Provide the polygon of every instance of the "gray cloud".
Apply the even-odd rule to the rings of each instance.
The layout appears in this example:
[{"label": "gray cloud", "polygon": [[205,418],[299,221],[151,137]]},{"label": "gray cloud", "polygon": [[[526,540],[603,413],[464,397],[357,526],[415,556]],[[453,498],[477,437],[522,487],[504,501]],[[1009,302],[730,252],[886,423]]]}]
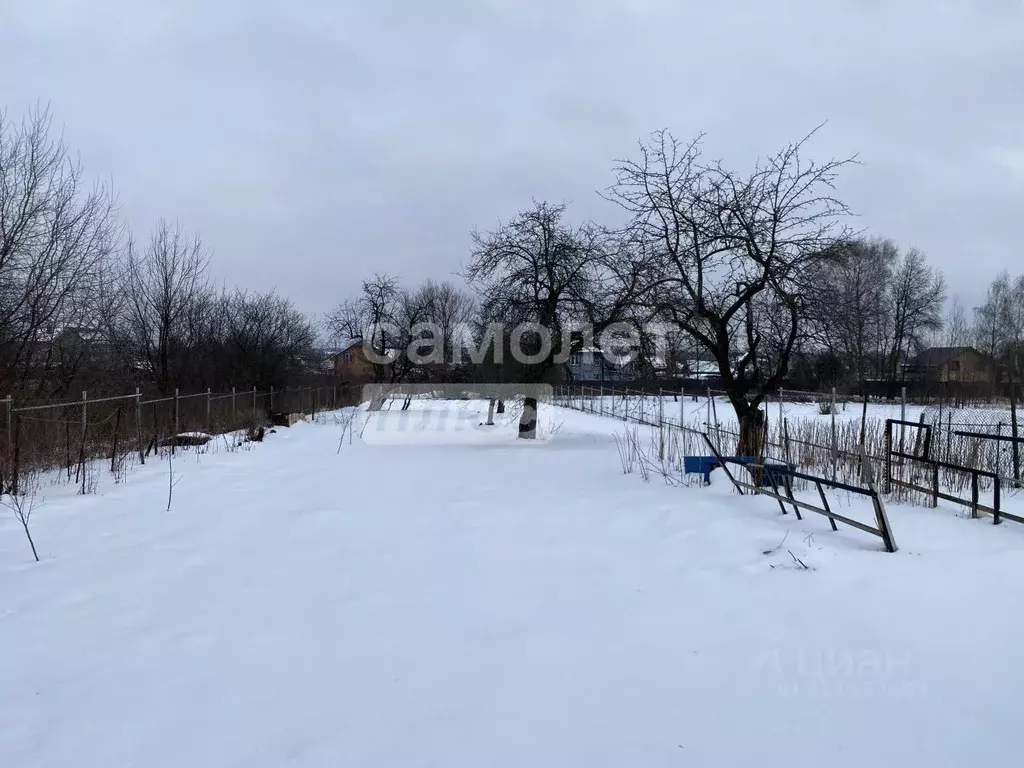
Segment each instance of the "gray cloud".
[{"label": "gray cloud", "polygon": [[132,227],[144,232],[159,215],[200,231],[213,250],[218,277],[254,288],[278,287],[309,310],[325,310],[354,289],[361,275],[386,268],[411,279],[457,271],[467,251],[469,230],[509,217],[533,197],[572,201],[575,216],[609,218],[616,214],[594,192],[610,183],[613,159],[631,153],[639,137],[664,126],[685,137],[706,130],[708,151],[741,166],[828,119],[812,148],[823,156],[858,153],[863,164],[847,171],[840,188],[870,232],[924,249],[970,306],[1000,268],[1019,268],[1017,213],[1024,188],[1024,51],[1021,2],[818,2],[698,4],[663,0],[400,2],[132,0],[5,0],[0,17],[0,93],[13,114],[38,101],[49,102],[90,172],[114,177]]}]

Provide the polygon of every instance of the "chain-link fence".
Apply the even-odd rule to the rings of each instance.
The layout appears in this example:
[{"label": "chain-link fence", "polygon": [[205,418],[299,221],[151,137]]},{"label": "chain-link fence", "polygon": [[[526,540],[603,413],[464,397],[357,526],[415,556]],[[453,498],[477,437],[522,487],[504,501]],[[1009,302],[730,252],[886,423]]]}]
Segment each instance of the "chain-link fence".
[{"label": "chain-link fence", "polygon": [[0,438],[0,491],[17,494],[21,475],[61,469],[67,480],[82,484],[83,492],[89,492],[89,471],[97,459],[110,460],[110,470],[116,474],[135,462],[144,464],[148,457],[160,451],[207,442],[212,436],[251,432],[271,424],[275,413],[315,414],[353,404],[360,396],[358,387],[339,385],[263,391],[254,389],[217,392],[179,393],[163,397],[147,397],[138,391],[128,395],[92,398],[84,391],[79,399],[57,402],[22,402],[9,397],[1,401],[5,428]]}]

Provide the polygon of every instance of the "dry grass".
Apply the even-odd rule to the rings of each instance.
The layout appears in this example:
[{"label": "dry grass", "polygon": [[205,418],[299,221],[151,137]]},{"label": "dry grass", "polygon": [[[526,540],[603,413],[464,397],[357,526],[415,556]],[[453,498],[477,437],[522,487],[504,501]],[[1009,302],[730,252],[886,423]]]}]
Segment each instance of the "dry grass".
[{"label": "dry grass", "polygon": [[[860,485],[862,468],[861,443],[878,479],[883,476],[885,464],[885,419],[867,417],[865,421],[807,417],[783,420],[769,419],[766,428],[766,457],[798,465],[803,471],[854,485]],[[655,475],[681,473],[682,455],[707,455],[708,450],[699,434],[678,429],[678,423],[658,426],[661,414],[670,422],[678,412],[676,402],[668,397],[659,405],[657,396],[604,398],[604,415],[612,415],[612,401],[616,417],[632,423],[643,423],[655,430],[654,446],[643,444],[638,435],[632,439],[631,464],[636,467],[648,456],[648,471]],[[947,423],[932,429],[929,455],[933,460],[994,473],[1003,478],[1002,491],[1010,494],[1016,491],[1015,473],[1024,470],[1024,446],[1020,446],[1016,470],[1011,444],[956,435],[964,427]],[[739,432],[722,424],[721,415],[713,412],[710,419],[704,416],[701,425],[723,455],[734,455]],[[892,478],[930,488],[933,481],[931,468],[918,462],[893,458]],[[915,427],[893,425],[893,448],[918,457],[924,457],[925,430]],[[971,497],[971,473],[942,467],[939,472],[939,483],[944,492]],[[597,398],[576,395],[560,400],[561,404],[588,412],[601,413],[602,401]],[[931,496],[894,486],[891,499],[927,505],[931,503]],[[980,478],[979,493],[992,492],[992,479]],[[620,444],[620,456],[626,446]],[[831,406],[830,400],[822,406]]]},{"label": "dry grass", "polygon": [[[203,451],[236,450],[246,429],[268,425],[269,394],[249,391],[230,395],[180,395],[176,415],[174,398],[143,400],[138,407],[134,396],[104,401],[87,401],[85,408],[78,402],[15,412],[18,474],[48,473],[50,482],[75,483],[87,494],[96,488],[96,473],[105,469],[113,474],[116,482],[122,482],[127,472],[135,466],[158,458],[166,449],[159,444],[176,433],[199,432],[226,437],[208,442]],[[333,402],[333,388],[306,389],[274,393],[273,410],[305,413]],[[14,445],[8,448],[6,439],[0,439],[0,473],[6,486],[11,486],[15,461]]]}]

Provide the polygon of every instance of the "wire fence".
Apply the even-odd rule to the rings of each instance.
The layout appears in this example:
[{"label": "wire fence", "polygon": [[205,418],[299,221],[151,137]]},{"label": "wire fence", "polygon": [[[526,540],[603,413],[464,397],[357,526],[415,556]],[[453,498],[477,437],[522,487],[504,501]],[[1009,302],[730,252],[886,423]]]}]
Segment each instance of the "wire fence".
[{"label": "wire fence", "polygon": [[59,469],[88,491],[88,467],[99,458],[108,459],[115,474],[122,470],[129,456],[143,464],[149,456],[162,450],[176,451],[181,446],[205,442],[208,436],[255,431],[271,424],[275,413],[314,414],[353,404],[358,398],[358,389],[341,385],[286,389],[213,391],[181,393],[160,397],[147,397],[138,390],[131,394],[90,398],[85,390],[78,399],[56,402],[20,402],[9,396],[0,401],[4,420],[0,443],[0,492],[18,494],[20,476]]},{"label": "wire fence", "polygon": [[[1012,494],[1021,484],[1024,449],[1016,440],[987,439],[977,435],[1017,435],[1009,414],[996,414],[990,409],[922,408],[904,401],[882,404],[830,394],[781,390],[764,404],[764,457],[798,466],[836,481],[855,485],[861,482],[864,458],[877,467],[886,463],[886,418],[892,418],[932,427],[931,457],[949,466],[941,468],[939,482],[952,491],[964,491],[971,482],[970,474],[953,468],[957,466],[987,472],[999,477]],[[664,453],[668,444],[673,452],[699,456],[707,451],[698,434],[706,431],[723,455],[735,455],[740,436],[738,422],[725,392],[707,389],[702,396],[664,390],[649,392],[618,388],[567,386],[556,389],[556,404],[655,428],[658,452]],[[925,429],[901,425],[893,439],[901,452],[921,457]],[[921,470],[912,460],[890,462],[895,478],[913,484]],[[892,491],[894,498],[928,505],[932,501],[896,484]],[[982,478],[980,491],[992,492],[992,486]],[[670,427],[685,427],[673,434]],[[991,421],[1001,415],[1008,421]]]}]

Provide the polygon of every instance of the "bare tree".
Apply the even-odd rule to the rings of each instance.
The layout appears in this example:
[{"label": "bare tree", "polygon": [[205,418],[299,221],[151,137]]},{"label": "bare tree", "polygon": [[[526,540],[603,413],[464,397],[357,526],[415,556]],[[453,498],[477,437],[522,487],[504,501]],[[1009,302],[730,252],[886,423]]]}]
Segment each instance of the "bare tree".
[{"label": "bare tree", "polygon": [[430,319],[430,305],[435,294],[424,289],[409,291],[401,287],[398,277],[385,273],[378,273],[362,282],[360,296],[342,302],[328,318],[328,331],[335,339],[360,339],[376,382],[400,383],[415,371],[416,365],[407,353],[414,340],[422,341],[419,326]]},{"label": "bare tree", "polygon": [[[736,173],[720,163],[701,160],[701,138],[685,145],[663,130],[641,145],[639,159],[618,162],[616,182],[607,195],[632,215],[631,229],[640,243],[648,266],[642,301],[657,315],[690,335],[717,360],[721,381],[740,422],[739,454],[755,456],[761,454],[764,413],[759,409],[768,393],[775,390],[787,372],[789,361],[807,318],[807,283],[817,259],[848,237],[840,222],[849,210],[833,193],[833,184],[840,169],[852,160],[807,161],[802,155],[807,139],[792,144],[758,164],[749,174]],[[766,347],[769,312],[772,333],[778,337],[769,356]]]},{"label": "bare tree", "polygon": [[357,298],[349,298],[340,303],[326,318],[326,331],[332,342],[346,344],[356,339],[361,339],[365,329],[365,323],[362,302]]},{"label": "bare tree", "polygon": [[144,363],[159,391],[165,395],[173,391],[174,383],[183,373],[181,353],[190,348],[195,340],[188,332],[195,328],[199,304],[209,297],[208,266],[210,257],[198,236],[190,236],[179,226],[160,221],[147,247],[141,252],[130,242],[128,250],[125,287],[126,299],[126,328],[133,356],[132,364]]},{"label": "bare tree", "polygon": [[[106,263],[115,248],[119,233],[111,190],[99,184],[88,189],[82,168],[70,155],[62,139],[51,136],[51,116],[47,110],[35,110],[21,124],[13,124],[0,112],[0,389],[24,390],[31,385],[38,391],[54,382],[48,373],[58,361],[53,343],[67,329],[94,325],[95,302]],[[78,362],[66,349],[59,361],[67,370]]]},{"label": "bare tree", "polygon": [[881,375],[883,351],[889,347],[890,307],[888,300],[893,268],[899,252],[892,241],[855,239],[841,243],[817,265],[817,274],[811,285],[811,307],[819,337],[824,346],[842,358],[854,379],[863,386],[867,379]]},{"label": "bare tree", "polygon": [[950,303],[944,323],[944,346],[951,347],[960,347],[969,345],[972,337],[972,330],[963,303],[958,295],[954,295]]},{"label": "bare tree", "polygon": [[1011,288],[1011,281],[1008,272],[1004,270],[993,280],[988,289],[985,302],[974,309],[974,334],[975,344],[979,350],[994,360],[999,357],[1006,340],[1004,318]]},{"label": "bare tree", "polygon": [[40,561],[31,533],[30,524],[33,513],[38,506],[38,477],[35,473],[29,472],[22,475],[20,479],[20,488],[18,493],[4,496],[0,494],[0,504],[11,511],[22,527],[36,562]]},{"label": "bare tree", "polygon": [[462,350],[469,341],[468,330],[476,309],[473,297],[468,293],[460,289],[452,281],[438,281],[428,280],[417,291],[419,303],[423,305],[427,323],[431,325],[442,366],[442,375],[446,378],[451,374],[452,368],[462,361]]},{"label": "bare tree", "polygon": [[312,354],[315,338],[314,330],[308,318],[296,309],[290,300],[272,292],[259,294],[236,290],[226,303],[225,312],[227,343],[226,352],[233,365],[231,380],[242,381],[262,389],[275,386],[280,388],[301,374]]},{"label": "bare tree", "polygon": [[[499,318],[520,328],[516,339],[508,338],[520,359],[506,359],[502,348],[502,368],[505,381],[524,384],[555,383],[559,378],[558,362],[567,355],[565,331],[585,316],[586,301],[593,295],[596,270],[603,260],[603,233],[594,225],[570,226],[564,220],[565,206],[540,202],[489,233],[473,233],[474,246],[466,272],[467,280],[479,289],[485,316]],[[519,437],[529,439],[536,437],[537,400],[534,392],[525,390]]]},{"label": "bare tree", "polygon": [[[1013,280],[1005,270],[990,285],[985,303],[975,309],[976,327],[975,331],[982,350],[991,356],[993,363],[991,374],[993,393],[1000,381],[1001,372],[1005,371],[1009,387],[1011,411],[1011,434],[1015,439],[1019,436],[1017,404],[1017,389],[1024,376],[1024,274]],[[1015,441],[1012,449],[1014,478],[1019,481],[1021,475],[1018,446]]]},{"label": "bare tree", "polygon": [[940,271],[929,266],[923,253],[914,248],[905,253],[894,269],[889,295],[892,330],[890,353],[888,357],[890,381],[898,381],[899,365],[921,347],[928,334],[940,330],[942,326],[942,311],[946,295],[945,281]]}]

